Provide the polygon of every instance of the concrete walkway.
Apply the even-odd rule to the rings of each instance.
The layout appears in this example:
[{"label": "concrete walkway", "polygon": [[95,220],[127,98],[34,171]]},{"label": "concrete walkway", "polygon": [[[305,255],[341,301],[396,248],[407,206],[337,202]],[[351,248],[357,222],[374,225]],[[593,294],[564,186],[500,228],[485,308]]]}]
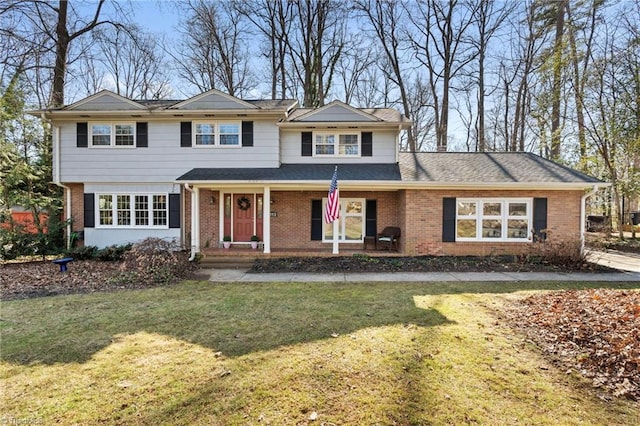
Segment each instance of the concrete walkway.
[{"label": "concrete walkway", "polygon": [[640,287],[640,273],[636,272],[604,273],[566,273],[544,272],[470,272],[462,273],[434,272],[430,273],[416,272],[370,273],[344,273],[340,272],[334,273],[251,273],[243,270],[227,269],[202,269],[201,273],[210,275],[209,281],[220,282],[353,282],[426,282],[431,281],[448,282],[465,281],[616,281],[637,282]]},{"label": "concrete walkway", "polygon": [[583,272],[573,273],[551,272],[432,272],[356,273],[346,273],[342,272],[330,273],[251,273],[241,269],[203,269],[199,272],[210,276],[209,281],[220,282],[374,282],[385,281],[389,282],[426,281],[452,282],[461,281],[604,281],[614,281],[637,282],[640,288],[640,254],[611,251],[604,252],[590,251],[586,258],[592,262],[617,269],[621,272],[614,273],[593,273]]}]

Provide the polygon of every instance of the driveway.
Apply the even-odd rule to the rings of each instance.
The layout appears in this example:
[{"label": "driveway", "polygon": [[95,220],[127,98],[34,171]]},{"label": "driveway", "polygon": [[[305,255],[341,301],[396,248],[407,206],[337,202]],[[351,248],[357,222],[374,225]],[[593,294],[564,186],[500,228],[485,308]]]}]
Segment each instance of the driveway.
[{"label": "driveway", "polygon": [[640,254],[613,250],[601,251],[589,250],[587,253],[587,259],[592,262],[605,266],[625,271],[640,272]]}]

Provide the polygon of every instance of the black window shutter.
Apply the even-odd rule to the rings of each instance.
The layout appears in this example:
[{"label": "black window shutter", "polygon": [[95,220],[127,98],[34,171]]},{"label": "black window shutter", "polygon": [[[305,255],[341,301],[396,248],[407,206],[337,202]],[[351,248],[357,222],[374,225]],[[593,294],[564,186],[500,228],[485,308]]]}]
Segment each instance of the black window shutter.
[{"label": "black window shutter", "polygon": [[148,147],[148,122],[136,122],[136,147]]},{"label": "black window shutter", "polygon": [[180,228],[180,211],[181,197],[179,193],[173,193],[169,195],[169,228]]},{"label": "black window shutter", "polygon": [[80,148],[84,148],[88,147],[88,123],[86,122],[78,122],[77,125],[77,144],[76,146]]},{"label": "black window shutter", "polygon": [[322,240],[322,223],[323,219],[322,204],[322,200],[311,200],[311,241]]},{"label": "black window shutter", "polygon": [[242,121],[242,146],[245,147],[252,147],[253,145],[253,121]]},{"label": "black window shutter", "polygon": [[312,132],[302,132],[301,143],[301,155],[304,156],[312,156],[312,148],[313,144],[312,139]]},{"label": "black window shutter", "polygon": [[377,232],[377,203],[375,199],[366,199],[366,204],[365,221],[366,219],[365,228],[365,236],[376,236]]},{"label": "black window shutter", "polygon": [[95,197],[94,193],[84,193],[84,208],[83,206],[84,214],[84,228],[95,228]]},{"label": "black window shutter", "polygon": [[547,228],[547,198],[534,198],[533,203],[533,227],[536,236],[544,240],[546,235],[541,233],[540,231]]},{"label": "black window shutter", "polygon": [[362,156],[372,156],[372,132],[362,132],[361,135],[361,148]]},{"label": "black window shutter", "polygon": [[191,122],[181,122],[180,125],[180,135],[181,133],[180,146],[183,147],[191,147],[192,145],[192,133],[191,135],[192,129]]},{"label": "black window shutter", "polygon": [[456,198],[443,198],[443,206],[442,239],[443,242],[455,242],[456,208]]}]

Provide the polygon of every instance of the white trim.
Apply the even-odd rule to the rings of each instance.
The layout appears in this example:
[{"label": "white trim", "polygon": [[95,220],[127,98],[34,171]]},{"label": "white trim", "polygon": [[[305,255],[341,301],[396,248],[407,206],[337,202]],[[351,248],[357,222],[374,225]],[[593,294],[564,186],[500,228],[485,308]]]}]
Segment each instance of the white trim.
[{"label": "white trim", "polygon": [[[515,198],[503,197],[493,197],[489,198],[477,197],[467,198],[456,198],[455,237],[455,242],[505,242],[514,243],[531,242],[531,231],[533,228],[533,198],[519,197]],[[517,238],[508,236],[508,220],[527,220],[527,230],[524,236]],[[500,233],[500,237],[483,237],[483,220],[498,220],[501,222]],[[458,220],[475,220],[475,237],[458,237]],[[527,211],[525,216],[510,216],[508,213],[509,204],[526,204]],[[475,203],[475,214],[463,216],[458,214],[458,207],[459,203]],[[500,215],[484,215],[483,211],[483,206],[490,203],[499,203],[501,207]]]},{"label": "white trim", "polygon": [[[87,123],[88,129],[88,148],[105,149],[129,149],[136,148],[137,144],[137,123],[129,121],[92,121]],[[95,145],[93,138],[93,126],[110,126],[110,145]],[[132,128],[133,144],[129,145],[116,145],[116,126],[131,126]]]},{"label": "white trim", "polygon": [[[335,129],[337,130],[328,129],[323,131],[312,132],[312,156],[320,158],[358,158],[362,157],[361,148],[361,131],[357,131],[354,129]],[[355,136],[357,137],[357,144],[358,154],[340,154],[340,137],[344,135]],[[317,136],[334,136],[334,141],[333,145],[334,149],[334,154],[317,154]],[[319,144],[323,146],[330,146],[330,144]]]},{"label": "white trim", "polygon": [[[94,192],[95,206],[94,211],[95,229],[169,229],[169,193],[163,192],[152,193],[148,192],[120,192]],[[121,225],[117,224],[117,196],[129,196],[130,225]],[[148,225],[135,225],[136,217],[135,196],[147,196]],[[166,225],[153,225],[154,220],[153,215],[154,211],[153,200],[154,196],[165,196],[165,210]],[[100,223],[100,207],[99,202],[101,196],[112,196],[111,205],[112,224],[109,225]]]}]

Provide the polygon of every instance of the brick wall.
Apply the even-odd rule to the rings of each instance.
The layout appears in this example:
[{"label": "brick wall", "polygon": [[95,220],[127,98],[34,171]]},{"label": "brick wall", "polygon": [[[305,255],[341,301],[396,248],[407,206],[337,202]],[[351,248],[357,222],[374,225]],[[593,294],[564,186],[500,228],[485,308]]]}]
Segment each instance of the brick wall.
[{"label": "brick wall", "polygon": [[[72,227],[72,231],[76,232],[84,230],[84,185],[81,183],[66,183],[65,185],[71,189],[71,209]],[[65,197],[63,208],[64,212],[63,214],[65,219],[70,216],[66,210],[67,206],[67,201]],[[64,191],[64,195],[66,198],[66,191]]]},{"label": "brick wall", "polygon": [[[377,230],[381,231],[385,226],[400,226],[402,233],[399,250],[409,255],[471,255],[514,254],[527,251],[532,243],[476,242],[442,243],[442,201],[445,197],[468,198],[526,198],[543,197],[548,199],[547,224],[550,231],[549,240],[555,242],[579,239],[581,191],[517,191],[497,190],[487,191],[417,190],[383,192],[363,191],[341,191],[340,198],[361,198],[377,200]],[[274,201],[270,209],[277,214],[271,217],[271,249],[301,249],[312,250],[327,249],[329,244],[311,240],[311,200],[327,197],[326,191],[307,192],[281,191],[272,191],[271,197]],[[206,248],[208,242],[214,248],[220,240],[219,229],[219,203],[223,202],[221,195],[218,191],[200,190],[200,207],[201,247]],[[186,209],[185,218],[187,241],[188,245],[190,232],[190,193],[184,193]],[[216,197],[216,204],[210,205],[211,195]]]},{"label": "brick wall", "polygon": [[550,232],[549,241],[554,242],[578,240],[580,225],[580,207],[581,191],[501,191],[497,190],[487,191],[431,191],[407,190],[404,193],[406,200],[403,235],[405,244],[404,253],[411,255],[470,255],[515,254],[527,251],[530,247],[530,243],[484,242],[470,242],[442,243],[442,201],[445,197],[468,198],[529,198],[542,197],[547,198],[547,228]]}]

